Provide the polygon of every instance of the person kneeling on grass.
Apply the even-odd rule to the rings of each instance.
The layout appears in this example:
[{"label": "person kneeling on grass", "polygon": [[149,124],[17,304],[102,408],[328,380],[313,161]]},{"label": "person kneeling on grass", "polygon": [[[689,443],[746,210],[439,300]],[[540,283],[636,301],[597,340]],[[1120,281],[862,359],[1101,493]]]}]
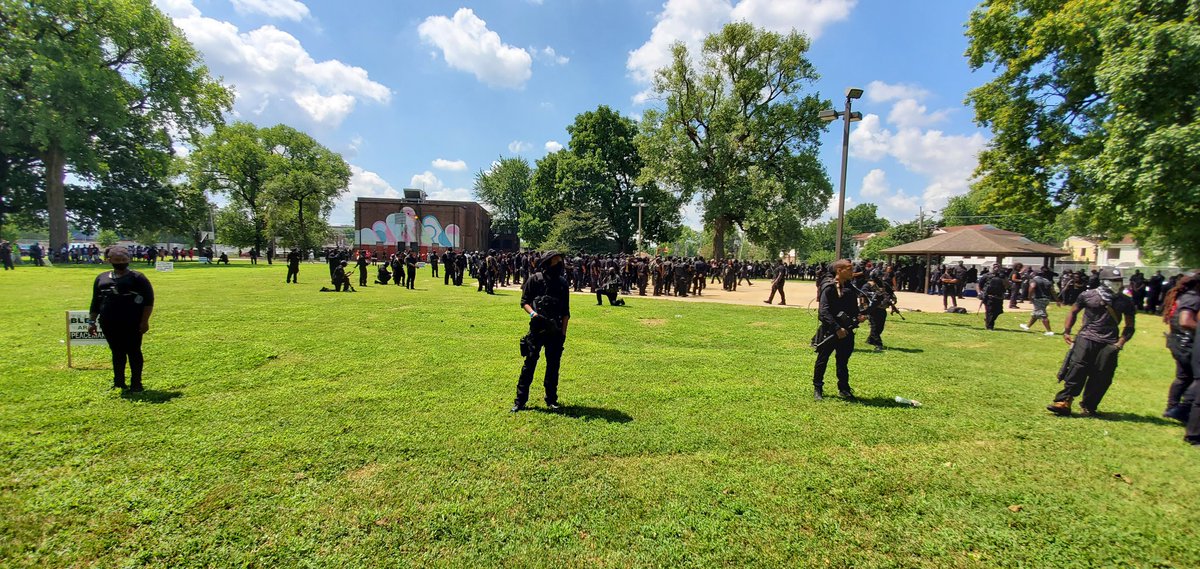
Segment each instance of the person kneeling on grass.
[{"label": "person kneeling on grass", "polygon": [[[1080,406],[1081,415],[1094,416],[1102,399],[1111,384],[1118,362],[1118,354],[1126,343],[1133,337],[1135,308],[1132,300],[1121,292],[1122,275],[1118,269],[1104,269],[1100,274],[1100,285],[1080,294],[1067,317],[1063,334],[1064,340],[1071,348],[1058,377],[1065,385],[1046,409],[1057,415],[1070,415],[1072,401],[1082,393],[1083,397]],[[1079,311],[1084,311],[1085,319],[1077,339],[1070,334]],[[1124,327],[1118,336],[1118,326],[1124,321]]]}]

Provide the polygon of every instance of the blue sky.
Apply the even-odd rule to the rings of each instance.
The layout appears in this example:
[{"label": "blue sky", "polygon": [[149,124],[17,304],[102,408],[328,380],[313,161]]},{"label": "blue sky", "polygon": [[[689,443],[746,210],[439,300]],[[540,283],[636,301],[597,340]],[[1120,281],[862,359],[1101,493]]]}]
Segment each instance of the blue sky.
[{"label": "blue sky", "polygon": [[[474,175],[502,156],[521,155],[533,162],[569,139],[565,130],[577,114],[604,104],[635,118],[656,102],[647,98],[648,77],[665,61],[674,40],[694,44],[734,18],[779,31],[797,29],[814,38],[809,56],[822,78],[811,88],[824,98],[839,100],[846,86],[864,87],[866,95],[854,105],[866,118],[853,126],[847,185],[848,206],[872,201],[892,220],[914,219],[919,207],[939,209],[949,197],[966,192],[977,154],[989,136],[972,122],[973,112],[962,104],[968,90],[988,79],[987,71],[972,74],[965,61],[964,25],[976,3],[960,0],[502,0],[479,2],[370,0],[154,0],[175,21],[204,56],[206,64],[238,93],[232,120],[245,120],[265,126],[283,122],[305,131],[345,157],[354,172],[350,187],[330,219],[335,224],[351,223],[354,196],[395,196],[405,187],[423,187],[434,199],[470,199]],[[840,129],[832,128],[825,134],[821,155],[836,189],[840,155]],[[697,227],[700,212],[688,205],[684,220]]]}]

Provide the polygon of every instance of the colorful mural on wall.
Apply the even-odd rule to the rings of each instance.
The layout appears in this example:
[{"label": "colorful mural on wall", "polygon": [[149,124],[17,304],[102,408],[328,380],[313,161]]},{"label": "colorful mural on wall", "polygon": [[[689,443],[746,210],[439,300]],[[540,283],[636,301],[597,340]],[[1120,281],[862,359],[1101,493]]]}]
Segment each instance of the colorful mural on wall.
[{"label": "colorful mural on wall", "polygon": [[403,207],[400,212],[388,215],[385,220],[379,220],[359,230],[359,240],[361,245],[406,245],[417,241],[423,246],[454,247],[459,245],[460,229],[455,223],[444,227],[435,215],[426,215],[420,221],[420,231],[418,240],[417,225],[418,219],[415,210],[410,207]]}]

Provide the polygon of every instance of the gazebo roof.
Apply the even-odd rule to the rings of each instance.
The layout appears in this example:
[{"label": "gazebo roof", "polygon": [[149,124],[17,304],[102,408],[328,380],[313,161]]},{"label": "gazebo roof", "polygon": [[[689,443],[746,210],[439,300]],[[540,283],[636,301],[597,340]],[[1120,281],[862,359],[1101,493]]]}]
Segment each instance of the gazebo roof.
[{"label": "gazebo roof", "polygon": [[1032,241],[1018,234],[969,227],[959,230],[936,235],[929,238],[897,246],[881,251],[885,255],[952,255],[989,257],[994,256],[1060,257],[1071,255],[1065,250]]}]

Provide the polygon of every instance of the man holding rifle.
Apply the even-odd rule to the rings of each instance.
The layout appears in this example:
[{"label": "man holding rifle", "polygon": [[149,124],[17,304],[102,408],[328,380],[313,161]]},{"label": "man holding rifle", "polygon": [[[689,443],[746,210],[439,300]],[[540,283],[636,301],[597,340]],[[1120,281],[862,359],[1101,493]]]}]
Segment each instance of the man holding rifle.
[{"label": "man holding rifle", "polygon": [[833,264],[834,276],[823,281],[820,287],[818,316],[820,324],[814,343],[817,353],[814,371],[814,400],[823,400],[823,388],[825,371],[831,354],[836,354],[836,371],[839,395],[847,400],[854,398],[849,382],[848,361],[854,350],[854,330],[867,316],[859,314],[857,291],[849,284],[853,277],[853,265],[848,259],[840,259]]},{"label": "man holding rifle", "polygon": [[529,397],[529,391],[542,347],[546,352],[546,367],[544,379],[546,409],[555,410],[560,408],[557,395],[560,363],[570,316],[569,301],[569,287],[565,276],[563,256],[555,251],[549,251],[542,256],[538,266],[538,271],[525,281],[520,302],[522,308],[529,316],[529,332],[520,342],[521,353],[525,360],[518,381],[516,397],[511,412],[524,410]]}]

